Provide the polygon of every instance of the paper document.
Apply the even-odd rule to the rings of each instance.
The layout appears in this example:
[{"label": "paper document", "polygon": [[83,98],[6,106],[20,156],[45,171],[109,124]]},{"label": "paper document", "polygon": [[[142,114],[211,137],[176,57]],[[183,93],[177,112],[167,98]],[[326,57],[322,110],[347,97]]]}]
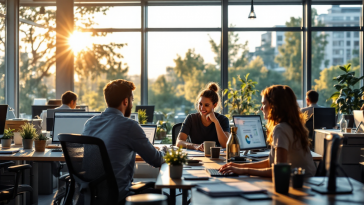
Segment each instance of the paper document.
[{"label": "paper document", "polygon": [[206,184],[199,186],[197,189],[202,192],[210,196],[236,196],[240,194],[249,193],[261,193],[266,192],[266,190],[251,184],[247,182],[239,182],[237,183],[226,183]]}]

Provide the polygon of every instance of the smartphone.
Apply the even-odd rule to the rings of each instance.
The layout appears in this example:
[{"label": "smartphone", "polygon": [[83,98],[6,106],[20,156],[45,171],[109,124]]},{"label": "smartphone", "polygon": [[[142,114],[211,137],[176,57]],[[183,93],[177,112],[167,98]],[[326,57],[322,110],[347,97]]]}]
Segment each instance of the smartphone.
[{"label": "smartphone", "polygon": [[263,193],[253,193],[249,194],[241,194],[240,196],[246,199],[251,200],[271,200],[271,196],[267,195],[269,194]]},{"label": "smartphone", "polygon": [[189,177],[184,177],[184,180],[209,180],[209,177],[201,177],[191,176],[187,176]]}]

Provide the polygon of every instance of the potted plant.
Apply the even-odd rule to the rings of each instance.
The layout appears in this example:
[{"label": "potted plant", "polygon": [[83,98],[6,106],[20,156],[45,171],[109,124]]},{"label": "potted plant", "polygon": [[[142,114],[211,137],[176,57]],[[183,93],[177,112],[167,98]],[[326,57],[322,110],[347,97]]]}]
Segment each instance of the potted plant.
[{"label": "potted plant", "polygon": [[146,110],[141,109],[139,110],[138,111],[138,118],[139,124],[146,124],[147,122],[148,117],[146,113]]},{"label": "potted plant", "polygon": [[256,101],[252,98],[258,95],[256,94],[260,91],[255,89],[256,82],[250,79],[248,79],[249,75],[249,72],[248,74],[243,77],[245,78],[241,78],[239,74],[238,76],[238,80],[241,84],[239,89],[234,89],[230,81],[228,83],[228,88],[224,90],[224,95],[228,94],[227,95],[228,99],[224,102],[225,107],[229,106],[229,114],[226,116],[231,119],[233,115],[245,115],[256,114],[259,110],[259,105],[254,102]]},{"label": "potted plant", "polygon": [[349,120],[348,127],[353,127],[354,119],[352,114],[353,110],[359,110],[364,102],[362,98],[364,90],[364,87],[357,86],[357,83],[364,78],[364,76],[359,77],[355,77],[355,72],[350,72],[351,68],[351,63],[339,67],[342,71],[346,72],[343,74],[333,78],[333,80],[338,82],[338,84],[333,85],[337,91],[329,98],[333,100],[331,107],[335,107],[337,113],[341,113],[346,120]]},{"label": "potted plant", "polygon": [[169,153],[168,151],[164,157],[165,161],[169,166],[169,168],[170,178],[175,179],[180,179],[182,176],[183,168],[183,164],[185,164],[187,159],[187,153],[183,153],[181,147],[179,147],[178,150],[174,151],[173,148]]},{"label": "potted plant", "polygon": [[14,133],[15,129],[7,128],[9,129],[5,129],[4,131],[4,134],[2,138],[1,139],[2,148],[10,148],[11,146],[12,138],[14,135]]},{"label": "potted plant", "polygon": [[166,138],[167,133],[169,133],[172,127],[170,123],[166,121],[158,121],[157,124],[157,133],[156,138],[159,140]]},{"label": "potted plant", "polygon": [[21,126],[21,129],[20,134],[23,140],[23,148],[26,149],[32,149],[33,143],[33,139],[37,136],[36,131],[33,124],[29,123],[25,123],[25,124]]},{"label": "potted plant", "polygon": [[47,139],[48,141],[48,137],[44,134],[40,133],[35,137],[34,141],[35,147],[35,151],[38,152],[43,152],[45,151],[46,143]]}]

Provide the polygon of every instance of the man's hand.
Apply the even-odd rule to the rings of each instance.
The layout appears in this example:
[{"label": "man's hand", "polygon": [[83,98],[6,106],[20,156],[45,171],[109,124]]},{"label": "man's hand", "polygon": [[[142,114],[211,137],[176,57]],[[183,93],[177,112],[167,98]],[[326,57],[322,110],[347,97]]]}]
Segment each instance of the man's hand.
[{"label": "man's hand", "polygon": [[195,149],[200,151],[204,151],[204,144],[203,143],[200,145],[196,145]]}]

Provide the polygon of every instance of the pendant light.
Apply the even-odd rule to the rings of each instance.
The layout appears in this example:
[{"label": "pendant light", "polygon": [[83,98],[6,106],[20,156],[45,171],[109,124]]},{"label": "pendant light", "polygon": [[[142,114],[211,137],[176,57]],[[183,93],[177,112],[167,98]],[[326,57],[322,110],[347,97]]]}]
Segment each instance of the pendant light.
[{"label": "pendant light", "polygon": [[255,15],[253,4],[253,0],[251,0],[251,10],[249,14],[248,18],[252,20],[256,19],[256,13]]}]

